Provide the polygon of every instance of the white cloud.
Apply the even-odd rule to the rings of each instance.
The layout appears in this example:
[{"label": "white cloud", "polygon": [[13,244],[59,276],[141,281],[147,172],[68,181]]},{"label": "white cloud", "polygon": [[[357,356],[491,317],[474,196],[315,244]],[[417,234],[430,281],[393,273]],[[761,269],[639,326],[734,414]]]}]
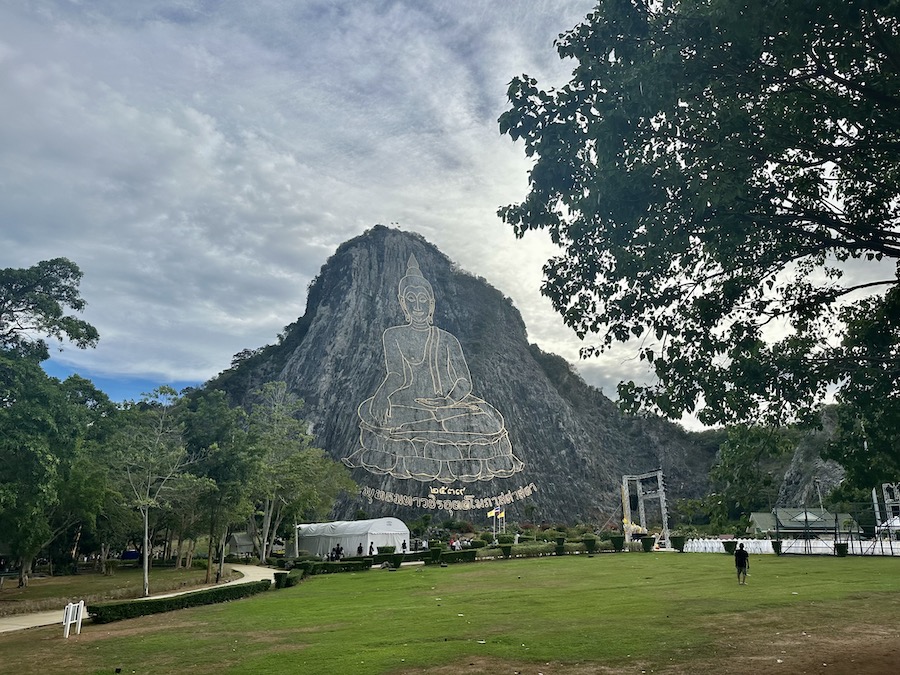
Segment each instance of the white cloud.
[{"label": "white cloud", "polygon": [[[593,8],[593,0],[543,1],[345,2],[94,2],[38,1],[0,8],[0,267],[23,267],[57,255],[72,258],[85,272],[81,291],[89,304],[85,317],[102,332],[97,350],[67,349],[53,358],[88,375],[202,382],[227,366],[236,351],[265,344],[304,312],[306,286],[340,243],[381,222],[420,232],[466,269],[485,278],[513,299],[525,318],[530,339],[574,362],[580,344],[539,294],[541,266],[553,250],[545,234],[533,234],[519,241],[496,216],[497,208],[525,196],[527,164],[522,149],[498,134],[496,119],[504,109],[508,80],[526,71],[545,82],[564,81],[572,66],[558,60],[551,42]],[[620,376],[641,377],[641,370],[628,357],[608,355],[581,366],[586,377],[611,395]]]}]

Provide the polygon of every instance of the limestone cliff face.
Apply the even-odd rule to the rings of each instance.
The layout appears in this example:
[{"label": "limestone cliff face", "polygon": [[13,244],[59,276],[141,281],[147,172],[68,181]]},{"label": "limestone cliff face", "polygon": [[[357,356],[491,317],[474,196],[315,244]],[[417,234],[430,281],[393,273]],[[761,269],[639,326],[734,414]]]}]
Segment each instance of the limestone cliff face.
[{"label": "limestone cliff face", "polygon": [[819,496],[826,496],[842,482],[846,472],[840,465],[832,460],[823,459],[822,455],[826,445],[834,437],[836,422],[833,409],[826,409],[821,416],[822,429],[808,431],[799,441],[784,471],[782,481],[778,492],[777,503],[793,506],[819,506]]},{"label": "limestone cliff face", "polygon": [[360,448],[360,418],[356,409],[377,390],[387,371],[381,337],[387,328],[408,322],[398,300],[398,284],[412,254],[435,292],[434,326],[457,337],[471,374],[472,393],[501,412],[514,454],[525,467],[511,476],[471,482],[443,482],[403,479],[354,467],[352,476],[364,490],[338,504],[334,517],[350,517],[360,508],[371,516],[392,515],[409,518],[425,512],[481,521],[494,503],[505,507],[507,519],[596,522],[616,514],[621,475],[664,469],[671,498],[705,494],[711,456],[702,454],[684,431],[663,421],[623,417],[609,399],[585,384],[566,362],[529,344],[522,318],[509,299],[482,280],[463,271],[420,236],[378,226],[342,245],[324,266],[309,290],[306,314],[288,329],[281,344],[257,352],[222,375],[216,384],[226,389],[234,401],[243,401],[251,390],[266,380],[281,379],[305,401],[305,412],[318,445],[340,461]]}]

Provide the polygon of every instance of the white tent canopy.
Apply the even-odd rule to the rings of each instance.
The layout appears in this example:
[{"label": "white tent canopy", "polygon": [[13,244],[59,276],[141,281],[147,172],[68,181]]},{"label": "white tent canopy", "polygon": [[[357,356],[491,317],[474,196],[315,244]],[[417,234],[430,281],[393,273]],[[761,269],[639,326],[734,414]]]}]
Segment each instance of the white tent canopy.
[{"label": "white tent canopy", "polygon": [[400,554],[403,541],[410,544],[410,533],[408,527],[397,518],[382,518],[378,519],[302,524],[297,526],[297,549],[307,551],[311,554],[321,557],[326,555],[339,544],[342,548],[345,556],[353,556],[357,554],[358,546],[362,545],[364,555],[368,555],[371,543],[377,553],[377,546],[394,546],[396,552]]}]

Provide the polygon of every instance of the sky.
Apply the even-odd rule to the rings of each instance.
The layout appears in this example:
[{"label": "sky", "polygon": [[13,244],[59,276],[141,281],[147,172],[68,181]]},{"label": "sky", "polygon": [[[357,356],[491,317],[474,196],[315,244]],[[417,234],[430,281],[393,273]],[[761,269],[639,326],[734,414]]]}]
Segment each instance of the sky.
[{"label": "sky", "polygon": [[80,291],[88,305],[81,317],[97,327],[101,339],[96,349],[54,348],[46,370],[59,378],[78,371],[117,400],[136,399],[160,385],[197,386],[230,366],[233,354],[276,342],[278,333],[304,313],[308,285],[338,245],[379,223],[422,234],[465,270],[482,277],[510,298],[523,315],[530,341],[571,361],[587,381],[613,397],[620,379],[649,380],[650,374],[628,346],[587,361],[579,361],[580,343],[540,294],[542,263],[556,251],[544,233],[531,233],[519,241],[496,214],[498,208],[525,198],[529,164],[520,145],[499,134],[497,118],[507,108],[506,89],[511,79],[526,72],[545,86],[565,83],[575,64],[558,58],[552,43],[559,33],[575,27],[593,7],[594,0],[466,0],[341,2],[337,0],[140,0],[30,0],[0,3],[0,267],[24,268],[57,256],[72,259],[84,273]]}]

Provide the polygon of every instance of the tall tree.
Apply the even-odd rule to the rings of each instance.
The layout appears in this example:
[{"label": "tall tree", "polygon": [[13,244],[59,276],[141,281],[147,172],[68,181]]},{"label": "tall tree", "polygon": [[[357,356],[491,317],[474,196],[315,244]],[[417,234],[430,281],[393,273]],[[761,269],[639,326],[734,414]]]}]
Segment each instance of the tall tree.
[{"label": "tall tree", "polygon": [[0,538],[12,546],[14,555],[20,560],[20,584],[25,586],[32,559],[75,525],[77,531],[92,524],[101,508],[106,484],[103,460],[93,439],[103,436],[104,415],[115,411],[106,396],[81,377],[73,376],[62,383],[46,375],[36,362],[0,349]]},{"label": "tall tree", "polygon": [[[0,537],[9,542],[20,561],[20,584],[26,584],[28,571],[35,555],[69,527],[73,518],[87,515],[89,499],[75,501],[76,508],[65,509],[65,500],[82,487],[89,492],[92,484],[86,478],[89,462],[84,462],[82,441],[88,430],[88,400],[75,394],[77,389],[90,389],[81,378],[73,378],[67,390],[57,380],[46,376],[37,363],[48,357],[47,345],[41,337],[68,338],[81,348],[94,346],[99,338],[93,325],[65,313],[66,307],[80,312],[86,305],[78,290],[82,272],[71,261],[61,258],[41,262],[28,269],[0,268]],[[92,390],[95,401],[99,392]]]},{"label": "tall tree", "polygon": [[0,268],[0,348],[12,350],[22,354],[30,354],[42,360],[48,357],[47,343],[40,339],[35,339],[36,335],[56,338],[60,342],[65,336],[80,348],[94,347],[99,339],[97,330],[90,324],[70,314],[65,314],[66,308],[81,312],[86,305],[78,289],[82,273],[76,264],[63,257],[40,262],[28,269]]},{"label": "tall tree", "polygon": [[219,551],[219,575],[221,571],[222,550],[230,528],[241,523],[245,523],[253,511],[252,490],[260,482],[258,478],[261,467],[258,451],[249,445],[246,430],[246,415],[242,409],[229,407],[225,394],[218,390],[201,389],[193,391],[186,396],[183,416],[185,429],[184,434],[189,453],[202,457],[193,470],[194,474],[210,480],[210,489],[202,494],[202,499],[208,535],[207,566],[207,582],[211,581],[214,552]]},{"label": "tall tree", "polygon": [[[766,470],[773,467],[772,460],[782,457],[792,450],[797,442],[796,433],[787,430],[770,427],[753,427],[738,425],[727,428],[725,441],[720,447],[716,462],[709,473],[716,500],[722,500],[723,513],[733,520],[748,516],[754,510],[768,510],[775,506],[778,488],[772,473]],[[707,498],[707,505],[713,501]]]},{"label": "tall tree", "polygon": [[114,432],[117,421],[118,410],[105,393],[95,387],[92,382],[77,375],[72,375],[61,383],[61,391],[68,404],[69,418],[76,428],[75,450],[68,461],[59,463],[60,485],[56,505],[49,515],[55,533],[73,529],[75,533],[74,540],[66,543],[67,557],[74,561],[78,553],[81,534],[86,530],[93,530],[97,520],[108,500],[108,493],[114,490],[111,473],[111,452],[108,442]]},{"label": "tall tree", "polygon": [[300,417],[303,401],[288,390],[285,382],[270,382],[255,392],[257,402],[252,407],[249,418],[249,429],[251,444],[258,449],[261,462],[261,479],[257,486],[256,513],[249,523],[250,531],[262,560],[269,557],[275,535],[285,520],[301,514],[306,510],[321,510],[324,500],[330,505],[340,490],[352,486],[347,470],[324,456],[321,450],[313,447],[306,423]]},{"label": "tall tree", "polygon": [[56,537],[49,515],[59,503],[62,467],[70,463],[76,451],[77,430],[71,420],[68,407],[57,381],[46,376],[37,364],[30,360],[12,357],[7,353],[0,352],[0,481],[0,538],[9,544],[20,565],[19,585],[26,585],[32,561],[42,548]]},{"label": "tall tree", "polygon": [[122,413],[123,423],[116,440],[122,479],[130,494],[132,504],[141,514],[143,526],[143,596],[149,595],[149,558],[151,550],[149,531],[150,512],[165,505],[166,500],[179,478],[184,474],[191,459],[186,450],[176,409],[179,399],[175,390],[165,386],[157,389],[138,403],[126,405]]},{"label": "tall tree", "polygon": [[900,4],[892,0],[761,0],[747,4],[712,0],[601,0],[583,23],[557,39],[558,55],[576,61],[571,80],[559,89],[543,89],[527,74],[514,79],[509,88],[511,108],[500,117],[501,132],[524,142],[526,155],[535,158],[526,200],[498,211],[519,237],[529,230],[546,229],[562,252],[546,264],[543,292],[579,336],[598,335],[598,343],[583,350],[590,355],[617,343],[639,338],[639,357],[652,364],[658,381],[646,386],[620,384],[620,397],[634,409],[642,406],[674,418],[694,409],[704,422],[811,420],[830,389],[853,379],[856,387],[877,387],[888,379],[891,392],[898,392],[897,330],[890,333],[891,349],[876,355],[841,341],[850,324],[888,305],[886,291],[897,288],[900,228]]},{"label": "tall tree", "polygon": [[897,385],[900,366],[900,289],[895,288],[888,292],[883,300],[866,299],[860,303],[860,310],[847,318],[847,329],[842,346],[861,362],[880,366],[851,371],[841,389],[838,409],[838,431],[826,454],[843,465],[847,472],[846,479],[850,485],[866,490],[886,482],[897,482],[900,472],[900,389]]}]

